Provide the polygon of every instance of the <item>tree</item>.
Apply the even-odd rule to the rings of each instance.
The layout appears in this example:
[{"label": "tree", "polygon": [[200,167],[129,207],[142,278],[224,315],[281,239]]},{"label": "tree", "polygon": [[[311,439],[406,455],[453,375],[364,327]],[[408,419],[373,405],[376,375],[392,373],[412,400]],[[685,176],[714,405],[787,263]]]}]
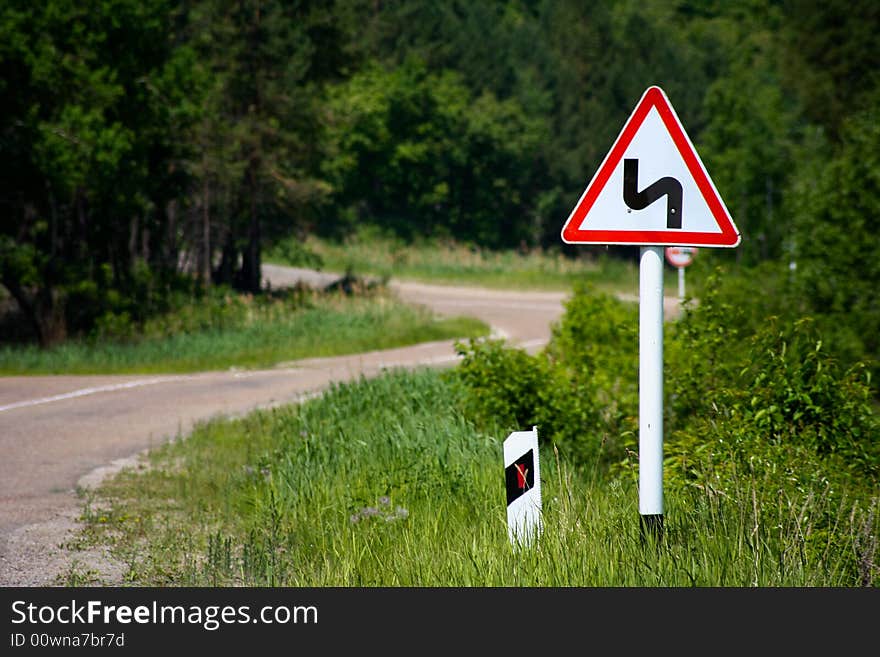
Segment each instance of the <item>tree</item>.
[{"label": "tree", "polygon": [[776,11],[749,13],[740,8],[736,22],[723,15],[716,19],[711,31],[719,42],[729,48],[728,60],[718,76],[705,90],[704,113],[708,121],[698,140],[700,152],[743,236],[743,242],[736,252],[737,261],[752,265],[764,260],[784,257],[790,247],[791,217],[782,203],[785,191],[789,186],[797,147],[802,140],[803,125],[799,105],[784,91],[779,72],[780,45],[775,36],[782,27],[782,16]]},{"label": "tree", "polygon": [[880,84],[880,51],[877,47],[877,35],[880,28],[880,4],[870,0],[787,0],[782,3],[784,15],[784,28],[780,32],[785,51],[781,69],[787,86],[795,91],[803,104],[808,120],[823,127],[834,142],[840,139],[842,126],[846,117],[869,106],[875,99],[871,92]]},{"label": "tree", "polygon": [[871,359],[876,373],[880,373],[880,299],[876,293],[880,282],[880,263],[876,256],[877,235],[880,231],[880,96],[879,88],[874,90],[875,102],[867,109],[845,120],[841,127],[842,146],[837,154],[824,166],[816,170],[803,169],[796,181],[795,213],[798,218],[795,228],[796,283],[811,312],[823,319],[828,334],[835,336],[837,350],[848,360]]},{"label": "tree", "polygon": [[[29,319],[41,343],[48,346],[66,338],[69,329],[87,325],[110,304],[113,290],[133,290],[143,261],[159,268],[172,266],[168,228],[174,223],[169,206],[180,186],[173,164],[175,145],[172,119],[162,84],[172,55],[168,34],[173,34],[169,4],[163,0],[105,0],[84,6],[72,0],[50,0],[37,4],[13,0],[0,8],[0,22],[5,36],[0,47],[0,68],[5,100],[1,109],[0,173],[0,279]],[[143,308],[152,291],[145,290],[146,299],[132,298],[132,306]]]},{"label": "tree", "polygon": [[500,101],[487,91],[474,98],[464,85],[461,76],[451,71],[430,72],[423,62],[413,59],[389,71],[377,65],[357,74],[329,92],[328,156],[323,170],[334,189],[334,204],[329,210],[346,218],[345,229],[361,222],[380,223],[405,236],[452,236],[490,246],[512,246],[523,240],[533,242],[535,191],[541,187],[543,166],[536,148],[544,135],[543,123],[526,115],[514,100]]},{"label": "tree", "polygon": [[335,14],[336,5],[316,2],[287,3],[276,0],[204,0],[193,9],[190,25],[190,41],[200,56],[204,98],[202,119],[193,136],[197,155],[190,168],[196,178],[191,241],[199,247],[199,269],[205,282],[218,246],[222,257],[212,273],[213,280],[255,293],[260,290],[261,251],[265,240],[279,234],[288,234],[308,223],[312,210],[326,194],[326,186],[312,176],[318,151],[320,82],[336,78],[345,65],[346,23]]}]

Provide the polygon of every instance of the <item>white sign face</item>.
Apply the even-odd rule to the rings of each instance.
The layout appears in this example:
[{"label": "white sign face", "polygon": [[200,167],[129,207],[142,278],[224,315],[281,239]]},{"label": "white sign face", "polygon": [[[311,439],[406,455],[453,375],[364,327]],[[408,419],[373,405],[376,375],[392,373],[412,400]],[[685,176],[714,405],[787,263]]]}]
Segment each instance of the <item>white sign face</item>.
[{"label": "white sign face", "polygon": [[666,96],[659,87],[650,87],[645,93],[563,227],[562,238],[566,243],[664,245],[732,247],[739,244],[740,235],[716,189]]},{"label": "white sign face", "polygon": [[695,254],[697,250],[695,247],[667,247],[665,250],[665,255],[667,260],[672,266],[679,267],[685,267],[692,263]]},{"label": "white sign face", "polygon": [[528,545],[540,534],[542,528],[541,517],[542,507],[537,426],[530,431],[512,432],[503,444],[509,537],[512,543]]}]

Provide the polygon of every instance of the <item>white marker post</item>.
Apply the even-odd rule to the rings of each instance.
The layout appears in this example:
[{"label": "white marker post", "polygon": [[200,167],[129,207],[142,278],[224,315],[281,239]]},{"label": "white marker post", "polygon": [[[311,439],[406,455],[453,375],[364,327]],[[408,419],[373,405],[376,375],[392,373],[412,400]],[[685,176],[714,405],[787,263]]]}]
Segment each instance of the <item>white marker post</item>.
[{"label": "white marker post", "polygon": [[639,510],[642,522],[642,530],[652,533],[657,539],[662,535],[663,517],[663,259],[662,246],[644,246],[640,251],[639,324]]},{"label": "white marker post", "polygon": [[542,528],[541,518],[542,506],[537,426],[530,431],[513,431],[503,443],[503,454],[505,469],[505,482],[507,501],[507,514],[510,543],[527,546],[540,535]]}]

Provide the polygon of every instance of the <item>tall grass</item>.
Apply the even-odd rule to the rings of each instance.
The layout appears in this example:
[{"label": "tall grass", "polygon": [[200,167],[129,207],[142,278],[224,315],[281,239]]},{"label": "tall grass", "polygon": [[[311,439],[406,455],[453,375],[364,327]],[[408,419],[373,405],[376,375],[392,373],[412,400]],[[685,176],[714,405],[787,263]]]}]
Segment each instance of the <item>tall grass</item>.
[{"label": "tall grass", "polygon": [[[614,476],[593,468],[573,469],[553,445],[541,443],[544,531],[533,548],[513,548],[507,535],[501,446],[504,434],[477,431],[456,411],[460,392],[445,374],[424,370],[389,373],[376,379],[336,386],[321,398],[303,404],[262,411],[234,421],[218,420],[202,425],[191,436],[153,452],[147,472],[124,472],[99,490],[86,508],[86,543],[107,544],[128,567],[127,582],[135,585],[404,586],[855,586],[865,584],[864,574],[877,572],[854,559],[878,532],[878,513],[869,504],[826,493],[780,494],[778,508],[757,510],[752,503],[764,482],[745,479],[735,495],[720,496],[707,489],[686,489],[667,496],[665,533],[659,542],[639,531],[636,469]],[[811,517],[835,517],[835,530],[816,530]]]},{"label": "tall grass", "polygon": [[71,341],[49,349],[32,346],[0,346],[0,374],[59,374],[189,372],[213,369],[267,367],[282,362],[301,358],[339,355],[400,346],[427,341],[485,335],[490,329],[480,321],[465,317],[438,319],[424,309],[405,305],[386,295],[379,294],[366,297],[314,296],[304,305],[275,302],[257,302],[248,298],[232,299],[221,307],[209,302],[201,306],[192,306],[150,321],[141,334],[123,337],[112,335]]},{"label": "tall grass", "polygon": [[[577,281],[587,282],[606,292],[638,293],[638,263],[609,256],[597,248],[584,247],[584,255],[580,257],[566,256],[559,249],[547,250],[543,249],[492,251],[449,240],[428,240],[412,243],[371,231],[365,231],[342,242],[326,240],[311,236],[304,243],[290,240],[278,244],[269,251],[266,259],[274,263],[313,267],[319,266],[329,271],[343,272],[348,270],[380,277],[452,284],[470,284],[501,288],[567,290]],[[667,267],[667,289],[675,290],[676,273]]]}]

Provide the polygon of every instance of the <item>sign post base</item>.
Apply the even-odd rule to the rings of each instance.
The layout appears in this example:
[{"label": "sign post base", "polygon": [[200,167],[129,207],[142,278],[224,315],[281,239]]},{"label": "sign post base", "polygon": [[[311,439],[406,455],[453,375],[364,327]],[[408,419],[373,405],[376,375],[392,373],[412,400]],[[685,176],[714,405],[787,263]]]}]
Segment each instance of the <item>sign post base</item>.
[{"label": "sign post base", "polygon": [[664,514],[653,514],[651,515],[641,515],[640,520],[641,540],[643,545],[649,541],[657,546],[663,541],[664,525]]}]

